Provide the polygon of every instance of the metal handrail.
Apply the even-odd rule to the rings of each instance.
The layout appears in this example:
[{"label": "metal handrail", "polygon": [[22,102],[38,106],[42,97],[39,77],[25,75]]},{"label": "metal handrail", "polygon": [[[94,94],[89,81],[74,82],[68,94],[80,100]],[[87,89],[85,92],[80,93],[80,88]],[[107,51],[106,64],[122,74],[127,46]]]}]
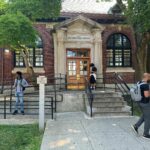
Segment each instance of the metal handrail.
[{"label": "metal handrail", "polygon": [[[53,114],[53,109],[55,109],[53,106],[54,100],[53,102],[53,97],[50,95],[46,95],[47,98],[50,98],[50,101],[44,101],[46,102],[50,102],[51,104],[50,105],[46,104],[45,105],[46,108],[44,109],[51,109],[51,114],[52,120],[54,115]],[[2,102],[4,102],[4,106],[3,111],[4,109],[3,116],[4,114],[4,119],[6,119],[7,113],[7,109],[11,110],[9,109],[11,108],[7,108],[7,102],[10,102],[5,99],[9,98],[9,95],[5,95],[4,97],[4,101]],[[34,105],[36,104],[32,105],[31,104],[29,105],[25,105],[24,103],[24,106],[28,106],[28,109],[40,109],[38,107],[40,106],[38,105]],[[29,101],[34,103],[35,102],[36,103],[40,101]],[[33,96],[31,97],[39,97],[37,96],[31,95]],[[28,96],[26,95],[22,96],[24,97]],[[30,105],[30,107],[33,106],[35,107],[29,108]],[[15,95],[12,97],[17,97]],[[13,102],[15,102],[14,100]],[[25,100],[24,102],[26,102]],[[26,109],[25,107],[24,109]],[[47,108],[48,107],[50,108]],[[10,112],[11,114],[11,111]]]}]

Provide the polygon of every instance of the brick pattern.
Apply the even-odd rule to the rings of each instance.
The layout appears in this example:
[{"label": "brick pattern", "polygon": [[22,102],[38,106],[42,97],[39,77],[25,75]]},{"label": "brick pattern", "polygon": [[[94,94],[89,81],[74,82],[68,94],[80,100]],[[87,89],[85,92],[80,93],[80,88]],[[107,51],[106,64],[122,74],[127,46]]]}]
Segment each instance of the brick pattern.
[{"label": "brick pattern", "polygon": [[[42,24],[36,24],[35,27],[39,33],[40,36],[43,41],[44,55],[44,66],[45,74],[39,74],[42,75],[46,75],[48,78],[48,82],[52,82],[53,81],[49,78],[52,78],[54,77],[54,52],[52,35],[51,30],[46,29],[46,25],[41,23]],[[135,52],[136,46],[134,38],[132,29],[130,27],[123,25],[106,25],[106,27],[102,34],[103,59],[103,69],[104,75],[112,75],[112,73],[109,73],[105,74],[107,68],[106,65],[106,44],[109,37],[111,35],[115,33],[121,33],[127,36],[131,42],[132,48],[132,58],[133,70],[135,67],[136,61],[134,55],[135,57]],[[4,61],[4,75],[5,79],[3,80],[10,80],[12,76],[11,72],[13,68],[13,54],[12,52],[8,54],[5,54]],[[121,73],[124,77],[127,83],[132,83],[134,80],[134,73],[122,73],[121,71]],[[0,65],[0,71],[1,69],[0,76],[0,80],[1,82],[2,72],[2,62]],[[2,59],[2,51],[0,51],[0,59]],[[25,75],[27,78],[29,77]],[[38,73],[37,75],[39,75]]]},{"label": "brick pattern", "polygon": [[[107,25],[105,29],[102,34],[102,39],[103,43],[102,48],[103,46],[103,69],[104,75],[111,75],[114,73],[107,73],[105,74],[107,68],[106,63],[106,54],[107,56],[106,49],[107,41],[108,39],[112,34],[119,33],[126,35],[129,39],[131,43],[132,51],[132,68],[135,69],[136,60],[135,55],[136,46],[134,38],[132,29],[128,26],[122,25],[114,25],[116,26],[111,25]],[[127,83],[133,83],[135,79],[134,78],[134,73],[128,72],[122,73],[124,72],[120,72],[124,77],[124,78]]]},{"label": "brick pattern", "polygon": [[[54,75],[54,51],[52,43],[52,36],[51,31],[47,30],[45,24],[36,24],[35,27],[37,30],[43,42],[44,58],[44,66],[45,74],[37,74],[37,76],[40,75],[45,75],[49,78],[53,77]],[[3,74],[4,78],[4,81],[10,81],[13,77],[14,79],[14,75],[11,73],[14,68],[14,59],[13,52],[9,52],[11,53],[4,53],[4,70]],[[0,63],[0,71],[1,69],[0,76],[0,80],[1,82],[2,74],[2,63]],[[30,80],[30,77],[26,74],[24,74],[25,77],[29,80]],[[2,61],[2,51],[0,51],[0,58]]]}]

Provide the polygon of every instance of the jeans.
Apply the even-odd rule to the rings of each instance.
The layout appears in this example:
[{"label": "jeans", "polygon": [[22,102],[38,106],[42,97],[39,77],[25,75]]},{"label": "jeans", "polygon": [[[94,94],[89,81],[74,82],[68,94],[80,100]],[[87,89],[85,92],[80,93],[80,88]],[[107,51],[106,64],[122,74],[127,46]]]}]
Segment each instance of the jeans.
[{"label": "jeans", "polygon": [[23,100],[24,102],[23,97],[23,93],[21,92],[16,92],[15,97],[16,95],[16,101],[15,110],[18,111],[19,100],[20,102],[20,110],[23,111],[24,111],[24,104]]},{"label": "jeans", "polygon": [[139,128],[142,124],[144,121],[144,135],[149,135],[150,127],[150,102],[146,104],[144,103],[139,103],[139,107],[141,108],[143,114],[142,115],[138,121],[135,125],[135,126]]}]

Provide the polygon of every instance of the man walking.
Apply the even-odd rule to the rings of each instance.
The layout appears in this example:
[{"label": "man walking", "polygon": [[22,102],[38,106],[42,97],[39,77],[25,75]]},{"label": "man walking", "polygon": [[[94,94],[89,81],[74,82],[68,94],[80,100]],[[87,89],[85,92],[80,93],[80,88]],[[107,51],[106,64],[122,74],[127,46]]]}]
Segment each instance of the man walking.
[{"label": "man walking", "polygon": [[150,132],[149,134],[150,128],[150,88],[148,82],[150,79],[150,74],[146,73],[144,73],[143,78],[143,80],[139,83],[145,83],[140,86],[142,99],[140,100],[142,101],[138,102],[139,106],[140,107],[142,112],[142,116],[140,118],[137,123],[131,126],[136,133],[138,134],[138,129],[144,121],[144,130],[143,137],[149,139],[150,139]]}]

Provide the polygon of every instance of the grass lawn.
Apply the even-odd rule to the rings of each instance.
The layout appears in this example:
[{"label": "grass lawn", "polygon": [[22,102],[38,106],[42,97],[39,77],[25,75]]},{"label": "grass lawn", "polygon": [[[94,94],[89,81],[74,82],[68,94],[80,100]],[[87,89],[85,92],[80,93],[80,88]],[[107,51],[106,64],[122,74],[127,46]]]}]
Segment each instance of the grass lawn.
[{"label": "grass lawn", "polygon": [[41,140],[42,142],[42,137],[43,135],[39,132],[37,123],[32,125],[0,125],[0,150],[40,150]]}]

